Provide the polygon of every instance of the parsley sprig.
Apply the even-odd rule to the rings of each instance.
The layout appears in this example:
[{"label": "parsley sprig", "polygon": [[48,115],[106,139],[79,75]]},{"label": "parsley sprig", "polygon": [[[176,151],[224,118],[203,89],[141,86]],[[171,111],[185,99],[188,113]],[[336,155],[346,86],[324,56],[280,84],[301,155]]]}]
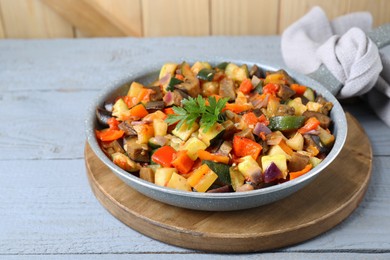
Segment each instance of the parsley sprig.
[{"label": "parsley sprig", "polygon": [[190,97],[182,100],[182,107],[176,106],[172,107],[175,114],[171,114],[164,120],[170,125],[178,122],[176,129],[180,129],[180,128],[185,122],[189,129],[192,127],[194,123],[199,119],[199,124],[203,127],[203,131],[206,132],[217,122],[223,122],[223,117],[221,114],[223,108],[228,100],[228,98],[222,98],[217,101],[215,97],[208,97],[208,104],[206,104],[206,100],[200,95],[197,96],[199,97],[195,98]]}]

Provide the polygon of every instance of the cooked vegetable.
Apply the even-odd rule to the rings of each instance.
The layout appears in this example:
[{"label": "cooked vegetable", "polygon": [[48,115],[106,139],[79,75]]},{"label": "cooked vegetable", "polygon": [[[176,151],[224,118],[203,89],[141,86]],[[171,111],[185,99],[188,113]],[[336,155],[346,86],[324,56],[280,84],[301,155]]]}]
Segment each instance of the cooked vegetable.
[{"label": "cooked vegetable", "polygon": [[315,92],[311,87],[298,84],[284,71],[264,72],[254,64],[248,72],[248,66],[225,62],[213,67],[208,62],[198,61],[191,66],[187,62],[163,64],[158,78],[150,85],[145,85],[139,82],[132,82],[125,96],[113,97],[100,108],[96,108],[96,116],[99,123],[95,131],[96,137],[104,153],[112,159],[114,163],[126,171],[157,185],[185,191],[218,193],[223,192],[241,192],[264,188],[291,180],[305,174],[322,162],[333,146],[335,137],[331,131],[332,122],[329,113],[334,105]]},{"label": "cooked vegetable", "polygon": [[168,146],[164,146],[160,148],[152,155],[152,160],[156,163],[157,163],[164,167],[170,167],[172,162],[174,158],[174,155],[176,152],[172,147]]},{"label": "cooked vegetable", "polygon": [[230,168],[229,165],[212,161],[205,160],[201,162],[205,164],[210,168],[210,169],[218,175],[218,181],[224,185],[226,184],[230,186],[231,182],[229,168]]},{"label": "cooked vegetable", "polygon": [[287,131],[296,130],[302,126],[304,122],[305,118],[306,117],[300,116],[294,116],[288,115],[286,116],[275,116],[270,118],[269,121],[270,122],[268,126],[272,131]]}]

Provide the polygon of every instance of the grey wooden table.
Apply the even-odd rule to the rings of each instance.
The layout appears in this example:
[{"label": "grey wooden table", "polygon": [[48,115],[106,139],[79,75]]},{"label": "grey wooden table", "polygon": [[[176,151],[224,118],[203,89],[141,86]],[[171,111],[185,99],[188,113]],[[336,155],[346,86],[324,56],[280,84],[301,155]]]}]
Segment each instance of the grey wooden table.
[{"label": "grey wooden table", "polygon": [[88,105],[108,83],[143,69],[149,64],[161,64],[167,61],[180,61],[191,55],[203,60],[217,58],[278,64],[282,65],[279,37],[243,37],[124,39],[46,40],[0,40],[0,258],[20,257],[27,259],[56,258],[62,259],[89,258],[97,259],[156,258],[233,258],[266,259],[275,257],[319,259],[338,258],[346,259],[365,258],[390,259],[390,129],[376,117],[363,101],[359,100],[352,104],[344,105],[345,110],[351,112],[360,122],[371,140],[374,154],[373,167],[373,176],[364,200],[349,218],[328,232],[304,243],[270,252],[240,255],[208,254],[167,245],[137,233],[117,220],[104,209],[94,197],[87,182],[83,154],[85,141],[84,120]]}]

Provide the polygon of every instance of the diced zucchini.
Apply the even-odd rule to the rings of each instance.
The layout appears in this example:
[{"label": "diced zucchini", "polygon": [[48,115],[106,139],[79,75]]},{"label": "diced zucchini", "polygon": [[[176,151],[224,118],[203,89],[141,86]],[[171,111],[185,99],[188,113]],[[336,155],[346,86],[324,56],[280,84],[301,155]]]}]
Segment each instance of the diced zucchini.
[{"label": "diced zucchini", "polygon": [[228,62],[223,62],[221,63],[220,63],[215,67],[221,70],[225,70],[228,64]]},{"label": "diced zucchini", "polygon": [[168,125],[163,119],[157,118],[153,120],[154,137],[155,136],[165,136],[167,133]]},{"label": "diced zucchini", "polygon": [[196,75],[203,69],[212,69],[211,65],[207,62],[202,62],[199,61],[195,62],[191,68],[192,72]]},{"label": "diced zucchini", "polygon": [[198,72],[197,77],[198,79],[208,81],[212,81],[214,78],[214,74],[215,76],[216,71],[212,69],[211,69],[206,68],[202,69]]},{"label": "diced zucchini", "polygon": [[275,116],[270,118],[268,127],[273,131],[279,130],[280,131],[287,131],[296,130],[298,129],[304,124],[305,118],[304,116],[293,116],[288,115],[284,116]]},{"label": "diced zucchini", "polygon": [[175,136],[171,136],[170,139],[169,145],[177,151],[181,149],[180,148],[184,142],[179,138]]},{"label": "diced zucchini", "polygon": [[321,127],[318,127],[317,129],[319,132],[319,136],[320,140],[323,145],[328,147],[334,144],[335,139],[334,135],[333,135]]},{"label": "diced zucchini", "polygon": [[302,101],[300,97],[298,97],[294,99],[287,102],[287,105],[294,108],[295,114],[297,116],[301,116],[307,109],[307,108],[303,103],[302,105]]},{"label": "diced zucchini", "polygon": [[174,76],[174,74],[178,65],[174,63],[167,63],[163,65],[160,71],[159,78],[160,79],[167,75],[168,73],[171,77]]},{"label": "diced zucchini", "polygon": [[240,187],[244,184],[245,180],[245,178],[239,170],[235,167],[230,167],[229,172],[231,181],[231,185],[232,185],[234,191],[237,191],[238,187]]},{"label": "diced zucchini", "polygon": [[221,124],[217,123],[215,123],[212,127],[205,132],[203,126],[200,127],[199,131],[198,138],[202,141],[208,146],[210,146],[211,141],[219,135],[224,129],[224,128]]},{"label": "diced zucchini", "polygon": [[140,170],[140,168],[141,168],[139,164],[131,160],[129,157],[122,153],[118,152],[111,154],[112,160],[114,163],[115,164],[121,168],[129,172],[136,172]]},{"label": "diced zucchini", "polygon": [[178,129],[176,128],[172,131],[172,135],[173,134],[181,139],[181,140],[186,141],[190,137],[192,133],[199,129],[199,124],[196,122],[195,121],[192,125],[192,127],[190,127],[185,123],[183,123],[181,127]]},{"label": "diced zucchini", "polygon": [[314,91],[310,88],[306,88],[306,89],[303,95],[305,97],[310,101],[314,101],[315,100],[315,96]]},{"label": "diced zucchini", "polygon": [[167,186],[168,183],[173,173],[177,173],[177,170],[174,168],[157,168],[155,174],[155,184],[161,186]]},{"label": "diced zucchini", "polygon": [[299,132],[295,132],[297,133],[292,137],[290,139],[286,140],[286,144],[291,148],[294,150],[299,151],[303,150],[304,140],[303,136]]},{"label": "diced zucchini", "polygon": [[281,154],[273,154],[275,155],[271,155],[263,156],[261,159],[263,169],[267,169],[271,164],[273,162],[279,169],[282,172],[284,180],[287,176],[288,169],[287,166],[287,160],[285,155]]},{"label": "diced zucchini", "polygon": [[127,96],[133,97],[137,97],[140,93],[141,91],[144,87],[143,85],[137,82],[132,82],[132,84],[130,86],[129,90],[127,94]]},{"label": "diced zucchini", "polygon": [[167,184],[167,187],[176,189],[181,190],[187,191],[191,191],[191,186],[187,183],[187,179],[175,172],[173,172],[170,179]]},{"label": "diced zucchini", "polygon": [[311,165],[312,163],[313,168],[317,166],[318,164],[322,162],[322,159],[320,159],[316,157],[310,157],[309,159]]},{"label": "diced zucchini", "polygon": [[247,156],[243,157],[242,156],[241,161],[238,165],[238,170],[242,173],[246,180],[247,180],[256,184],[259,184],[262,180],[261,173],[262,171],[259,165],[256,161],[251,155]]},{"label": "diced zucchini", "polygon": [[231,183],[230,175],[229,170],[229,165],[221,163],[217,163],[212,161],[205,160],[201,162],[205,163],[204,164],[208,165],[209,168],[218,175],[218,181],[223,185],[230,185]]},{"label": "diced zucchini", "polygon": [[118,120],[123,121],[125,116],[127,112],[128,114],[129,109],[127,105],[122,98],[121,98],[117,100],[113,106],[113,110],[112,115],[118,119]]},{"label": "diced zucchini", "polygon": [[218,177],[218,175],[211,170],[206,164],[203,164],[203,165],[196,169],[190,176],[187,180],[187,183],[192,187],[198,192],[206,192],[215,181]]},{"label": "diced zucchini", "polygon": [[153,150],[161,147],[161,145],[156,141],[155,137],[151,137],[148,142],[148,146],[152,149],[153,149]]},{"label": "diced zucchini", "polygon": [[175,84],[176,85],[183,83],[183,81],[174,77],[172,77],[169,82],[166,88],[163,88],[167,91],[169,91],[173,92],[175,88]]},{"label": "diced zucchini", "polygon": [[245,64],[240,67],[233,63],[229,63],[226,67],[225,70],[225,74],[229,77],[235,81],[241,82],[249,77],[249,73],[248,68]]},{"label": "diced zucchini", "polygon": [[187,150],[188,155],[194,162],[198,157],[197,150],[205,150],[207,147],[207,145],[202,141],[195,137],[191,137],[191,138],[187,140],[187,141],[184,145],[182,150]]}]

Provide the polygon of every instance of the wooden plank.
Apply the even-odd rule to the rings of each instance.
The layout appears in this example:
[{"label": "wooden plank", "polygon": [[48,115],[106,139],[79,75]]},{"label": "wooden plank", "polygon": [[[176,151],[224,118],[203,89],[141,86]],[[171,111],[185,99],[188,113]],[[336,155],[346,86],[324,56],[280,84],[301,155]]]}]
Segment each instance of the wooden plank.
[{"label": "wooden plank", "polygon": [[[85,151],[85,158],[89,181],[96,197],[107,210],[117,218],[130,227],[153,238],[170,244],[198,250],[204,250],[217,252],[242,253],[257,251],[273,250],[278,248],[297,244],[312,238],[329,230],[346,218],[358,207],[367,189],[372,171],[371,163],[372,159],[372,152],[367,136],[359,125],[356,119],[347,114],[347,120],[350,126],[348,130],[348,137],[342,151],[331,165],[321,172],[317,178],[303,189],[285,199],[275,203],[256,208],[231,212],[202,212],[175,207],[164,204],[142,195],[130,188],[115,175],[94,153],[88,145]],[[364,154],[360,153],[365,149],[367,150]],[[263,221],[257,222],[258,218]],[[257,242],[263,240],[262,244]],[[196,201],[201,204],[201,200]]]},{"label": "wooden plank", "polygon": [[127,21],[125,21],[120,17],[113,16],[106,12],[106,10],[92,0],[40,0],[49,6],[73,25],[80,30],[91,36],[101,37],[118,36],[140,36],[139,32],[133,28]]},{"label": "wooden plank", "polygon": [[369,253],[349,252],[348,254],[340,252],[300,252],[278,251],[277,252],[256,254],[237,255],[225,254],[215,254],[196,252],[181,253],[171,252],[140,253],[135,254],[129,253],[124,253],[118,254],[114,253],[96,254],[90,253],[80,254],[76,256],[74,255],[59,255],[61,254],[53,255],[14,255],[6,255],[7,259],[28,260],[53,259],[59,260],[78,259],[110,260],[112,259],[119,260],[137,259],[144,260],[152,260],[156,259],[163,260],[181,259],[184,260],[197,259],[201,258],[202,260],[225,259],[240,259],[244,258],[249,260],[256,259],[268,260],[281,259],[316,259],[320,260],[333,259],[381,259],[385,260],[390,258],[390,253]]},{"label": "wooden plank", "polygon": [[[112,17],[116,17],[117,19],[121,20],[125,23],[132,28],[136,36],[142,36],[142,27],[141,8],[141,4],[140,0],[94,0],[94,4],[100,7],[108,16]],[[79,38],[90,37],[94,35],[87,31],[82,31],[75,27],[76,37]]]},{"label": "wooden plank", "polygon": [[325,1],[321,0],[293,0],[295,1],[287,0],[280,0],[279,29],[279,33],[282,33],[287,27],[307,13],[311,8],[315,6],[319,6],[323,8],[327,15],[329,19],[348,13],[349,0],[329,0]]},{"label": "wooden plank", "polygon": [[368,0],[349,0],[349,12],[367,11],[371,13],[373,17],[373,26],[378,26],[385,23],[390,23],[390,1],[386,0],[374,0],[376,1]]},{"label": "wooden plank", "polygon": [[264,35],[277,34],[279,0],[242,0],[238,1],[234,0],[211,0],[211,31],[212,35]]},{"label": "wooden plank", "polygon": [[[1,11],[0,12],[0,38],[5,38],[4,28],[3,23],[3,19]],[[1,1],[0,3],[0,11],[1,9]]]},{"label": "wooden plank", "polygon": [[2,0],[0,3],[0,7],[5,37],[8,38],[69,38],[73,37],[73,33],[72,26],[61,17],[39,1],[35,0]]},{"label": "wooden plank", "polygon": [[142,0],[142,11],[144,36],[148,37],[163,36],[193,36],[210,35],[209,0],[200,0],[196,1],[190,0]]},{"label": "wooden plank", "polygon": [[[88,186],[83,159],[75,160],[27,160],[22,159],[11,161],[0,161],[1,172],[0,177],[0,228],[0,255],[9,255],[18,254],[22,255],[69,254],[118,254],[150,254],[154,257],[158,254],[184,254],[184,258],[193,251],[186,250],[161,243],[137,233],[115,219],[99,204]],[[343,252],[342,258],[348,256],[345,252],[379,252],[388,250],[390,246],[390,226],[385,224],[390,216],[388,210],[390,206],[390,175],[385,173],[390,172],[390,160],[386,157],[376,157],[373,162],[374,170],[369,188],[366,195],[361,204],[352,215],[339,225],[325,234],[299,245],[279,250],[277,256],[290,256],[290,253],[302,253],[301,257],[306,258],[304,252],[316,252],[318,256],[332,256],[332,252]],[[66,136],[60,132],[57,137]],[[257,254],[252,254],[247,256],[260,256]]]}]

